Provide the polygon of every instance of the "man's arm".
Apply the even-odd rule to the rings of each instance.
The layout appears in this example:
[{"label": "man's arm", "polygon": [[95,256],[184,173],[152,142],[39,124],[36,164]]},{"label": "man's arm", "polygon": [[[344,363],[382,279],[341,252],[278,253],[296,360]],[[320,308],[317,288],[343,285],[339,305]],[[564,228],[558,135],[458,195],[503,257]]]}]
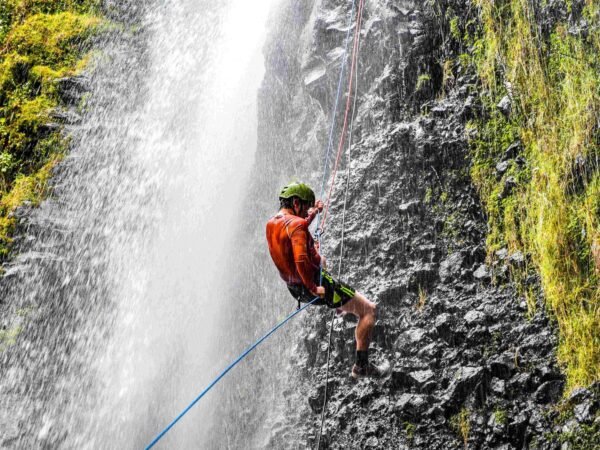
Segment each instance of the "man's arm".
[{"label": "man's arm", "polygon": [[314,207],[310,209],[309,210],[306,220],[309,226],[310,225],[318,213],[322,211],[323,209],[323,203],[321,200],[317,200]]},{"label": "man's arm", "polygon": [[317,253],[313,246],[311,250],[308,247],[308,223],[302,218],[293,230],[290,230],[290,234],[294,259],[295,265],[305,287],[312,293],[317,295],[317,286],[312,278],[314,273],[314,265],[309,252],[311,251]]}]

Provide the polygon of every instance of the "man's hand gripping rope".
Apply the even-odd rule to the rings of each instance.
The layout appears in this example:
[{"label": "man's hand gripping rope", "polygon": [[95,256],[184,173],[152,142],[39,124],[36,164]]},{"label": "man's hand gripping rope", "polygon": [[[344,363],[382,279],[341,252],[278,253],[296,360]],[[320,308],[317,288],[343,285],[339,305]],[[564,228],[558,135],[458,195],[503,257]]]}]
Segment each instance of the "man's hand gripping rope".
[{"label": "man's hand gripping rope", "polygon": [[[307,219],[310,224],[316,216],[322,212],[324,207],[324,203],[320,200],[316,200],[313,208],[310,208],[308,214],[309,214]],[[315,241],[315,248],[319,254],[321,261],[321,269],[326,269],[326,260],[324,256],[320,253],[320,242],[319,238],[321,233],[317,230]],[[316,292],[312,292],[312,294],[321,298],[325,298],[325,288],[322,286],[317,286]]]}]

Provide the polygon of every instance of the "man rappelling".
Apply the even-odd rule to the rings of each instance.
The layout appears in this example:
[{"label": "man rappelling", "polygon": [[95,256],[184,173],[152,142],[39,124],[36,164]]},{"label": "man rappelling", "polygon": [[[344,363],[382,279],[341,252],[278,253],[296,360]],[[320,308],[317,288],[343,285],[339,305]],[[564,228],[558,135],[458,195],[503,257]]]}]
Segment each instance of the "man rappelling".
[{"label": "man rappelling", "polygon": [[270,254],[282,278],[286,283],[291,295],[299,302],[309,303],[319,296],[314,305],[325,305],[330,308],[336,308],[342,312],[350,313],[359,318],[355,331],[356,345],[356,360],[351,373],[352,378],[376,377],[381,375],[381,369],[369,362],[368,353],[372,332],[376,319],[376,305],[348,285],[333,278],[326,269],[325,258],[319,254],[319,248],[309,231],[309,226],[315,217],[323,208],[323,203],[315,200],[315,195],[312,189],[304,183],[294,182],[284,187],[279,194],[280,211],[267,222],[266,233]]}]

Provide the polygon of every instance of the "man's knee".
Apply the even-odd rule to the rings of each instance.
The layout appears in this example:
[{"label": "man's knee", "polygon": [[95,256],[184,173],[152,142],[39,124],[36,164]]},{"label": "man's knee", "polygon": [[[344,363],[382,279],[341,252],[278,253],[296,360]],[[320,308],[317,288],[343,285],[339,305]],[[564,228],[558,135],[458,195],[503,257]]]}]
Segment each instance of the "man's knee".
[{"label": "man's knee", "polygon": [[369,302],[371,307],[371,313],[374,319],[378,318],[377,317],[377,305],[375,303],[371,302]]},{"label": "man's knee", "polygon": [[355,315],[359,318],[367,318],[375,320],[377,316],[377,309],[376,305],[361,294],[357,292],[351,301],[341,308],[343,310],[351,313]]},{"label": "man's knee", "polygon": [[362,315],[363,317],[367,317],[373,320],[373,321],[376,319],[377,315],[377,308],[376,304],[367,299],[366,297],[362,296],[362,309]]},{"label": "man's knee", "polygon": [[376,321],[377,315],[377,308],[375,304],[367,300],[363,316],[374,323]]}]

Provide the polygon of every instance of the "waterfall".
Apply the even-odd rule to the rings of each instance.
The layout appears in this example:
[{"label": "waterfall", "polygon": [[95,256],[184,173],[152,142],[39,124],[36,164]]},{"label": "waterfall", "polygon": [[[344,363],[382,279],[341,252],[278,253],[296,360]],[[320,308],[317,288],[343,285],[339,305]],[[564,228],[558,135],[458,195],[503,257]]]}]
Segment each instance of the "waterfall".
[{"label": "waterfall", "polygon": [[[72,130],[72,151],[56,173],[53,197],[32,212],[23,252],[9,268],[2,286],[2,302],[10,308],[2,323],[22,330],[15,343],[0,354],[0,429],[7,430],[0,445],[23,448],[138,448],[146,445],[210,380],[222,359],[216,354],[215,335],[224,325],[220,308],[229,300],[225,287],[233,275],[227,270],[238,211],[256,149],[256,96],[264,71],[261,51],[271,1],[224,0],[220,1],[157,0],[138,12],[140,23],[112,33],[105,42],[90,76],[90,96],[81,125]],[[218,395],[208,398],[164,440],[168,448],[203,448]]]}]

